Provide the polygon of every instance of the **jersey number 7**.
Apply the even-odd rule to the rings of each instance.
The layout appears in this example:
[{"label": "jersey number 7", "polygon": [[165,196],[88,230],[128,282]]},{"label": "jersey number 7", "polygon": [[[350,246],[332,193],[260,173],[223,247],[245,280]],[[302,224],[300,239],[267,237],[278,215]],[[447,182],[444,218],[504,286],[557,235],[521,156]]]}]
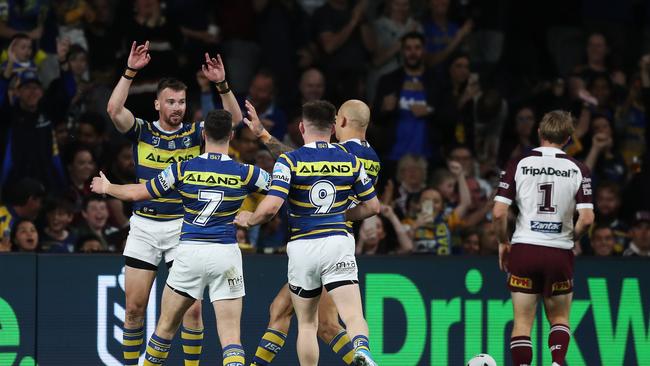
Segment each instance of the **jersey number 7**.
[{"label": "jersey number 7", "polygon": [[207,203],[193,221],[194,224],[202,226],[205,226],[213,213],[216,211],[222,202],[224,197],[224,191],[204,190],[199,190],[198,195],[198,201],[207,202]]}]

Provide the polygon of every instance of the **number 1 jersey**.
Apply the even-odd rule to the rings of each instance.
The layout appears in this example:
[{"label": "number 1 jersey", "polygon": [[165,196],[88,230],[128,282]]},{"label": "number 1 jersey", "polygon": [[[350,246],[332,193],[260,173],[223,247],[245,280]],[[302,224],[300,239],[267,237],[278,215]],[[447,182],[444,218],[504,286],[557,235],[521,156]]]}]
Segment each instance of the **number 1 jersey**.
[{"label": "number 1 jersey", "polygon": [[573,248],[573,220],[576,209],[593,209],[591,180],[588,168],[559,149],[550,147],[539,147],[509,162],[505,172],[503,172],[495,200],[510,205],[515,203],[519,211],[516,224],[516,228],[511,241],[513,244],[522,243],[569,249]]}]

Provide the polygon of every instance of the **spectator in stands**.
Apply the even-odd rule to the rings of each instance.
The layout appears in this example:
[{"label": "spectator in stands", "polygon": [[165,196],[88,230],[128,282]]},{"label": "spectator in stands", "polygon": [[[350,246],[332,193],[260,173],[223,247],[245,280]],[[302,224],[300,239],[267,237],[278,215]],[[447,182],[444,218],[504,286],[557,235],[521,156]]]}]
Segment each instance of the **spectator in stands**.
[{"label": "spectator in stands", "polygon": [[603,75],[608,77],[611,70],[611,66],[608,59],[609,49],[607,41],[604,35],[596,32],[589,35],[586,45],[586,63],[575,67],[574,72],[578,74],[585,82],[589,83],[595,78]]},{"label": "spectator in stands", "polygon": [[586,166],[590,169],[594,183],[597,187],[599,181],[605,180],[621,184],[627,179],[627,172],[625,162],[622,156],[618,152],[615,147],[614,134],[613,128],[610,120],[603,116],[596,116],[592,121],[591,125],[592,141],[591,148],[584,161]]},{"label": "spectator in stands", "polygon": [[[113,146],[110,155],[113,158],[108,162],[108,166],[105,171],[106,175],[110,181],[116,184],[129,184],[135,182],[135,163],[133,159],[133,148],[131,142],[127,140],[122,140]],[[112,197],[107,197],[107,204],[109,209],[111,225],[120,228],[128,226],[130,217],[132,213],[132,202],[124,202]]]},{"label": "spectator in stands", "polygon": [[96,17],[92,7],[84,0],[68,0],[66,1],[54,1],[53,6],[59,28],[59,37],[69,39],[72,43],[77,44],[87,50],[88,48],[88,43],[84,33],[83,25],[87,22],[91,21]]},{"label": "spectator in stands", "polygon": [[412,197],[418,197],[426,185],[427,171],[427,161],[423,157],[411,155],[406,155],[400,159],[397,168],[397,187],[394,186],[391,178],[385,189],[385,202],[389,204],[394,204],[395,210],[399,217],[404,217],[409,210],[408,205]]},{"label": "spectator in stands", "polygon": [[15,76],[21,77],[23,73],[27,72],[36,73],[38,70],[36,65],[33,60],[33,46],[32,41],[27,34],[21,33],[17,33],[12,38],[12,40],[7,49],[7,60],[0,65],[3,71],[3,75],[5,79],[10,79]]},{"label": "spectator in stands", "polygon": [[275,103],[274,99],[276,91],[274,83],[274,79],[270,72],[266,71],[259,71],[254,77],[249,89],[248,98],[255,108],[262,123],[267,131],[268,131],[275,137],[280,140],[284,139],[287,129],[287,120],[286,113]]},{"label": "spectator in stands", "polygon": [[615,122],[616,130],[620,135],[616,140],[620,148],[619,150],[626,163],[628,173],[638,170],[640,164],[640,160],[644,154],[646,149],[645,131],[647,127],[647,117],[645,111],[650,110],[650,106],[644,104],[642,79],[646,79],[647,85],[650,86],[650,78],[646,69],[646,62],[650,62],[650,56],[646,60],[641,59],[640,66],[641,72],[644,76],[634,79],[631,84],[627,97],[620,107],[616,110]]},{"label": "spectator in stands", "polygon": [[76,214],[80,212],[83,205],[84,200],[92,194],[90,188],[90,181],[97,171],[97,166],[95,158],[92,151],[87,147],[83,145],[69,146],[69,150],[66,154],[66,166],[69,179],[69,183],[66,194],[67,198],[73,202]]},{"label": "spectator in stands", "polygon": [[[55,53],[55,40],[57,33],[56,24],[56,20],[49,1],[45,0],[37,0],[28,2],[4,0],[1,5],[3,10],[0,14],[0,39],[9,40],[18,33],[25,33],[32,41],[37,41],[42,49],[46,52],[51,53]],[[45,56],[44,54],[36,55],[38,64],[38,59],[42,60]]]},{"label": "spectator in stands", "polygon": [[[356,250],[357,254],[366,254],[370,255],[377,254],[407,254],[413,251],[413,243],[406,231],[406,229],[390,206],[382,205],[381,215],[372,217],[363,221],[359,230],[359,235],[356,246]],[[389,227],[395,234],[395,238],[390,238],[386,232]]]},{"label": "spectator in stands", "polygon": [[461,164],[455,161],[448,161],[448,169],[439,169],[434,172],[432,179],[432,185],[441,195],[443,199],[443,217],[449,228],[453,231],[461,225],[463,225],[464,219],[471,205],[471,197],[464,172]]},{"label": "spectator in stands", "polygon": [[156,88],[159,80],[164,77],[177,76],[179,68],[179,58],[183,55],[177,51],[180,47],[182,40],[182,34],[179,27],[168,14],[163,11],[160,0],[139,0],[134,2],[135,11],[132,17],[126,21],[123,37],[123,43],[128,48],[134,41],[141,45],[148,41],[148,47],[151,60],[146,67],[138,71],[137,77],[133,81],[126,104],[127,108],[135,115],[150,121],[156,120],[158,116],[157,111],[151,108],[152,102],[156,96]]},{"label": "spectator in stands", "polygon": [[487,221],[482,224],[480,232],[481,233],[480,246],[480,255],[498,255],[498,239],[492,223]]},{"label": "spectator in stands", "polygon": [[361,0],[354,2],[350,0],[328,0],[323,6],[316,10],[313,16],[313,25],[317,38],[317,42],[324,53],[322,63],[328,85],[329,99],[336,104],[349,99],[361,99],[365,94],[362,85],[365,81],[366,70],[369,53],[374,49],[374,39],[370,25],[366,21],[366,16],[368,0]]},{"label": "spectator in stands", "polygon": [[60,76],[51,83],[48,88],[46,93],[47,109],[54,120],[72,123],[76,122],[77,118],[86,110],[91,110],[94,106],[91,102],[96,97],[93,85],[88,79],[89,69],[87,51],[79,45],[70,43],[67,39],[62,39],[57,42],[57,50],[60,69]]},{"label": "spectator in stands", "polygon": [[628,248],[623,253],[624,256],[631,256],[650,257],[650,212],[644,211],[638,211],[635,215],[629,234],[631,241]]},{"label": "spectator in stands", "polygon": [[120,27],[116,27],[115,20],[116,8],[111,0],[90,0],[89,4],[92,10],[95,15],[94,19],[87,22],[85,28],[85,35],[89,43],[88,54],[89,65],[92,65],[91,74],[91,80],[100,83],[104,83],[109,84],[113,82],[111,77],[114,73],[115,65],[120,53],[115,51],[120,49],[120,42],[121,38]]},{"label": "spectator in stands", "polygon": [[289,116],[287,128],[287,132],[282,141],[285,145],[295,148],[297,148],[303,145],[303,139],[298,127],[302,117],[302,105],[306,102],[323,99],[325,93],[326,83],[324,74],[318,69],[313,67],[305,70],[302,74],[299,83],[299,88],[300,98],[293,103],[289,108]]},{"label": "spectator in stands", "polygon": [[38,232],[34,223],[34,222],[28,219],[22,219],[15,223],[15,228],[12,232],[11,238],[14,248],[13,250],[19,252],[35,252],[40,251]]},{"label": "spectator in stands", "polygon": [[102,196],[92,195],[85,199],[82,211],[83,222],[79,226],[77,230],[80,238],[82,238],[88,235],[94,235],[100,240],[103,251],[115,252],[117,250],[121,249],[122,243],[126,236],[124,231],[112,226],[108,225],[108,209],[106,201]]},{"label": "spectator in stands", "polygon": [[81,253],[85,253],[87,254],[92,253],[105,252],[106,250],[101,241],[97,236],[93,235],[87,235],[80,238],[77,243],[76,250],[74,251]]},{"label": "spectator in stands", "polygon": [[615,248],[616,242],[614,236],[613,230],[609,226],[605,225],[596,225],[592,230],[590,240],[591,248],[593,252],[593,255],[597,256],[606,257],[616,255]]},{"label": "spectator in stands", "polygon": [[406,34],[410,32],[423,33],[422,25],[410,15],[410,0],[389,0],[385,2],[384,14],[374,22],[373,26],[376,39],[376,47],[372,59],[372,67],[368,75],[368,80],[367,84],[368,92],[368,100],[373,100],[375,91],[380,77],[396,70],[400,67],[401,38]]},{"label": "spectator in stands", "polygon": [[[426,59],[428,65],[433,66],[443,64],[459,47],[465,38],[471,33],[474,23],[470,20],[465,21],[461,27],[449,19],[449,0],[429,0],[429,16],[423,23],[426,40],[426,50],[427,54]],[[442,71],[442,68],[437,69]]]},{"label": "spectator in stands", "polygon": [[87,112],[80,115],[77,122],[76,135],[77,141],[82,145],[88,147],[100,163],[103,160],[106,140],[106,121],[101,114],[93,112]]},{"label": "spectator in stands", "polygon": [[382,157],[388,160],[393,165],[405,155],[410,154],[422,156],[435,163],[440,155],[432,118],[436,99],[434,92],[434,75],[427,68],[424,63],[424,39],[422,35],[411,31],[401,38],[401,51],[403,62],[402,68],[383,76],[379,81],[378,87],[374,103],[375,121],[371,126],[369,133],[371,141]]},{"label": "spectator in stands", "polygon": [[462,141],[466,141],[463,121],[468,118],[466,118],[467,111],[472,104],[471,102],[481,94],[481,89],[477,74],[472,74],[470,68],[470,60],[467,55],[460,53],[456,53],[450,56],[447,77],[442,85],[438,85],[437,100],[435,104],[436,108],[434,119],[435,123],[440,132],[439,140],[447,146],[451,146]]},{"label": "spectator in stands", "polygon": [[514,125],[504,129],[501,147],[501,152],[499,162],[502,167],[510,160],[517,157],[533,149],[537,144],[536,142],[537,138],[534,129],[536,122],[534,109],[531,106],[525,105],[516,110],[514,117]]},{"label": "spectator in stands", "polygon": [[11,234],[17,221],[22,219],[31,220],[36,220],[41,209],[42,204],[42,200],[45,195],[45,190],[42,184],[35,180],[29,178],[25,178],[18,181],[10,183],[3,193],[5,200],[4,205],[0,206],[0,234],[3,238],[0,242],[0,252],[10,250],[11,242]]},{"label": "spectator in stands", "polygon": [[70,228],[75,213],[73,204],[66,199],[59,198],[49,200],[51,201],[46,203],[44,211],[46,220],[46,225],[40,233],[42,250],[43,252],[58,253],[70,253],[74,252],[77,236]]},{"label": "spectator in stands", "polygon": [[413,243],[413,252],[420,253],[439,255],[448,255],[452,254],[452,238],[451,231],[446,221],[444,213],[444,202],[440,192],[432,188],[427,188],[421,193],[418,201],[411,206],[411,216],[407,218],[402,222],[409,227],[409,235],[412,239]]},{"label": "spectator in stands", "polygon": [[596,216],[595,222],[609,226],[612,230],[615,240],[614,250],[617,254],[621,254],[627,245],[628,237],[628,226],[620,216],[621,203],[621,197],[619,184],[611,182],[603,181],[598,186],[595,191],[595,200],[594,200]]},{"label": "spectator in stands", "polygon": [[243,126],[241,126],[235,130],[234,137],[231,144],[231,149],[234,155],[234,159],[244,163],[253,164],[257,153],[260,148],[257,138],[250,129]]},{"label": "spectator in stands", "polygon": [[4,102],[0,107],[0,112],[6,124],[1,128],[7,137],[7,142],[4,146],[4,154],[1,183],[16,181],[24,177],[31,177],[43,183],[48,191],[59,192],[64,188],[65,177],[54,136],[52,121],[41,106],[43,95],[43,87],[37,76],[31,72],[24,72],[21,78],[17,90],[17,100],[14,105],[10,104],[5,94]]},{"label": "spectator in stands", "polygon": [[479,255],[481,250],[480,239],[479,231],[473,228],[467,228],[460,231],[461,247],[461,254],[468,255]]}]

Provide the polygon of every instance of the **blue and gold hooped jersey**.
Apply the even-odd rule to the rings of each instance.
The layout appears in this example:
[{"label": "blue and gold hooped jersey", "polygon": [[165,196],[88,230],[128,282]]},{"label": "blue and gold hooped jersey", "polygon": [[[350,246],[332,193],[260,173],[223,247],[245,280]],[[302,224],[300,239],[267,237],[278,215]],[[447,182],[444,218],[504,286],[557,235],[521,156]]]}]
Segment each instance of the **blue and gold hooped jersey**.
[{"label": "blue and gold hooped jersey", "polygon": [[352,139],[339,143],[335,143],[334,145],[355,156],[360,160],[364,167],[367,175],[372,179],[373,187],[377,182],[379,173],[381,166],[380,160],[374,149],[369,145],[367,141],[362,141],[358,139]]},{"label": "blue and gold hooped jersey", "polygon": [[231,244],[236,243],[236,230],[233,221],[247,195],[253,192],[267,192],[271,179],[268,173],[254,166],[233,161],[226,155],[214,153],[206,153],[188,161],[173,163],[145,184],[152,197],[167,197],[173,193],[180,194],[183,203],[184,217],[180,240],[181,242],[192,241],[225,244]]},{"label": "blue and gold hooped jersey", "polygon": [[[186,161],[200,155],[201,143],[202,139],[201,134],[202,128],[200,123],[183,123],[178,130],[170,133],[160,129],[157,122],[150,122],[137,118],[132,128],[124,135],[133,142],[133,154],[135,163],[137,180],[141,183],[148,181],[155,177],[172,163]],[[147,218],[162,221],[178,219],[183,217],[183,210],[181,197],[176,191],[163,198],[155,198],[151,200],[134,202],[133,209],[134,214]]]},{"label": "blue and gold hooped jersey", "polygon": [[348,230],[345,221],[345,211],[348,207],[352,195],[363,201],[369,200],[376,196],[371,179],[366,173],[361,161],[354,156],[327,142],[314,142],[280,156],[274,167],[272,184],[268,194],[288,199],[290,240],[318,238],[335,235],[348,235]]}]

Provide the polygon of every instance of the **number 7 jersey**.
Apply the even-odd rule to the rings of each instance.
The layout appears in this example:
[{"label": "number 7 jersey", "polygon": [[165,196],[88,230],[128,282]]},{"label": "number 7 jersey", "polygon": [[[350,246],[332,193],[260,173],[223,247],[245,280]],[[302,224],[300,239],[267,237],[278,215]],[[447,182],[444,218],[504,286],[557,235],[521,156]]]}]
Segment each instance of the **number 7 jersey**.
[{"label": "number 7 jersey", "polygon": [[152,196],[158,198],[177,191],[183,199],[184,217],[180,242],[192,242],[230,244],[236,243],[236,231],[233,221],[244,199],[249,193],[266,191],[270,182],[270,175],[258,167],[233,161],[226,155],[215,153],[205,153],[197,157],[186,161],[171,164],[156,177],[146,183],[147,189]]},{"label": "number 7 jersey", "polygon": [[507,169],[502,174],[495,200],[510,205],[514,202],[519,210],[515,231],[511,240],[513,244],[522,243],[569,249],[573,248],[573,220],[576,209],[593,209],[591,180],[588,168],[559,149],[550,147],[539,147],[524,155],[509,162]]},{"label": "number 7 jersey", "polygon": [[367,201],[376,196],[371,179],[367,174],[360,160],[356,157],[327,142],[314,142],[280,156],[274,167],[272,183],[268,194],[288,199],[289,215],[290,240],[319,238],[335,235],[349,235],[345,220],[345,211],[348,207],[350,197],[355,196],[361,201]]}]

